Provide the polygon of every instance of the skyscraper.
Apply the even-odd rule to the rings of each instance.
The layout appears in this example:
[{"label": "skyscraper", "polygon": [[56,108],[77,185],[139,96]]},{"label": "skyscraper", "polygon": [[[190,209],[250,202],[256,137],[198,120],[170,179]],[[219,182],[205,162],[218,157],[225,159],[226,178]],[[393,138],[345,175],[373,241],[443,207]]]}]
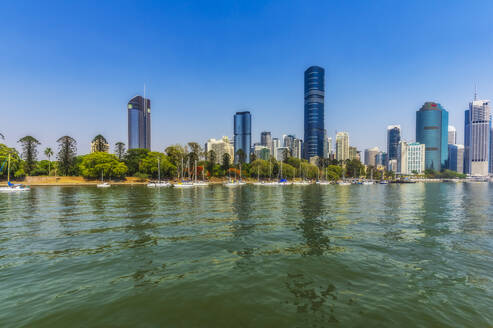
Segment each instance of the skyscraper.
[{"label": "skyscraper", "polygon": [[338,132],[336,135],[336,160],[340,161],[344,161],[348,159],[349,159],[349,136],[347,132]]},{"label": "skyscraper", "polygon": [[416,141],[422,144],[425,144],[426,153],[425,158],[425,168],[439,171],[445,167],[448,157],[448,113],[439,103],[431,102],[426,102],[416,113]]},{"label": "skyscraper", "polygon": [[449,125],[448,128],[448,144],[455,144],[457,143],[456,132],[456,128],[453,126]]},{"label": "skyscraper", "polygon": [[388,160],[390,160],[397,159],[398,155],[398,151],[399,143],[401,140],[401,129],[400,125],[391,125],[387,127],[387,148]]},{"label": "skyscraper", "polygon": [[327,152],[326,156],[328,159],[333,152],[332,138],[331,137],[327,137],[326,141],[327,143]]},{"label": "skyscraper", "polygon": [[464,173],[474,176],[487,176],[489,171],[490,149],[491,120],[489,102],[488,100],[475,100],[469,104],[469,109],[465,111],[464,149]]},{"label": "skyscraper", "polygon": [[421,174],[425,169],[425,145],[418,143],[409,143],[401,140],[399,144],[398,150],[397,169],[397,173],[402,174]]},{"label": "skyscraper", "polygon": [[374,148],[366,149],[365,151],[365,155],[364,164],[368,166],[372,166],[374,167],[377,165],[376,160],[376,158],[378,154],[380,151],[378,147],[372,147]]},{"label": "skyscraper", "polygon": [[128,112],[128,149],[143,148],[150,150],[151,148],[151,103],[149,99],[139,96],[135,96],[129,101],[127,106]]},{"label": "skyscraper", "polygon": [[244,157],[245,164],[250,162],[251,138],[251,115],[249,111],[245,111],[243,112],[237,112],[234,116],[234,150],[235,154],[234,158],[234,162],[237,163],[240,161],[238,151],[242,150]]},{"label": "skyscraper", "polygon": [[459,173],[464,173],[464,147],[463,145],[453,144],[449,144],[448,147],[449,155],[449,159],[448,168]]},{"label": "skyscraper", "polygon": [[324,147],[324,96],[325,92],[324,83],[324,69],[317,66],[310,66],[304,73],[304,158],[308,159],[314,156],[324,157],[323,149]]},{"label": "skyscraper", "polygon": [[268,147],[270,150],[272,147],[272,139],[271,132],[265,131],[263,132],[261,132],[261,145],[264,146]]}]

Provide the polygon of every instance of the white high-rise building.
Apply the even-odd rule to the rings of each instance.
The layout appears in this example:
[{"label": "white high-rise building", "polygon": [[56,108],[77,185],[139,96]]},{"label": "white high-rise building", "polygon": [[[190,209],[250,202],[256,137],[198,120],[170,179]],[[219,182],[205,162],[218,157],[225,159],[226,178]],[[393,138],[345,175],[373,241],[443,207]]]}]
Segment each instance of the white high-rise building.
[{"label": "white high-rise building", "polygon": [[376,157],[380,151],[378,147],[374,147],[365,150],[365,155],[364,164],[368,166],[372,166],[375,167],[377,163],[376,162]]},{"label": "white high-rise building", "polygon": [[457,139],[456,134],[457,134],[456,129],[454,126],[449,125],[448,128],[448,144],[455,144],[457,143]]},{"label": "white high-rise building", "polygon": [[469,174],[472,176],[487,176],[491,169],[489,166],[490,158],[491,142],[490,138],[491,134],[491,121],[489,101],[487,100],[474,100],[469,105],[469,109],[465,111],[464,149],[464,173]]},{"label": "white high-rise building", "polygon": [[349,136],[347,132],[338,132],[336,135],[336,160],[340,161],[344,161],[348,159],[349,159]]},{"label": "white high-rise building", "polygon": [[328,159],[333,152],[333,146],[332,139],[331,137],[327,137],[327,151],[326,156]]},{"label": "white high-rise building", "polygon": [[404,141],[400,141],[398,148],[397,169],[397,173],[402,174],[411,174],[415,173],[420,174],[425,171],[425,145],[416,142],[412,143],[408,143]]},{"label": "white high-rise building", "polygon": [[234,157],[234,145],[232,144],[227,136],[223,136],[221,140],[211,139],[208,140],[205,145],[205,150],[207,154],[210,150],[213,150],[216,156],[216,158],[215,162],[218,163],[222,163],[223,157],[226,152],[230,155],[230,160],[233,161]]},{"label": "white high-rise building", "polygon": [[271,155],[275,158],[277,158],[277,149],[281,147],[281,143],[279,139],[277,138],[272,138],[272,148]]}]

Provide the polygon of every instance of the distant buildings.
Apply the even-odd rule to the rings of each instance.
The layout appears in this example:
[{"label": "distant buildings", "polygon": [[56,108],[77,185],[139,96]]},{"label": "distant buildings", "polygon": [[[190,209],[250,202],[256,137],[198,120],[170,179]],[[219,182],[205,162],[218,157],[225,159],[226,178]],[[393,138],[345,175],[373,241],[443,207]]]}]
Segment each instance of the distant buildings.
[{"label": "distant buildings", "polygon": [[347,132],[338,132],[336,135],[336,160],[339,161],[344,161],[348,159],[349,159],[349,136]]},{"label": "distant buildings", "polygon": [[327,148],[326,157],[329,158],[330,158],[330,157],[333,152],[333,146],[332,139],[331,137],[327,137],[326,140],[327,144]]},{"label": "distant buildings", "polygon": [[445,167],[448,156],[448,113],[440,104],[433,102],[426,102],[416,113],[416,141],[426,146],[425,165],[426,169],[431,169],[439,171]]},{"label": "distant buildings", "polygon": [[[91,153],[98,152],[99,150],[96,148],[98,147],[97,142],[91,142]],[[104,152],[108,153],[110,147],[108,143],[104,143],[103,148],[101,151]]]},{"label": "distant buildings", "polygon": [[469,104],[469,109],[465,111],[464,149],[464,173],[474,176],[487,176],[489,171],[490,151],[491,122],[489,102],[488,100],[475,100]]},{"label": "distant buildings", "polygon": [[453,171],[455,171],[459,173],[464,173],[464,147],[463,145],[453,144],[449,144],[448,147],[449,156],[448,163],[448,168]]},{"label": "distant buildings", "polygon": [[399,141],[398,151],[397,168],[396,172],[400,174],[420,174],[424,172],[425,168],[425,145],[416,142],[414,143],[408,143],[404,141]]},{"label": "distant buildings", "polygon": [[278,147],[276,153],[276,157],[274,158],[278,161],[282,161],[286,158],[284,157],[289,157],[290,149],[287,147]]},{"label": "distant buildings", "polygon": [[223,136],[221,140],[211,139],[209,139],[206,143],[204,148],[205,148],[206,153],[207,153],[212,150],[216,154],[215,163],[221,164],[225,153],[229,154],[231,160],[232,159],[234,158],[234,147],[227,136]]},{"label": "distant buildings", "polygon": [[281,147],[281,143],[279,139],[277,138],[272,138],[272,151],[271,155],[275,158],[277,158],[277,149]]},{"label": "distant buildings", "polygon": [[324,96],[325,92],[324,85],[324,69],[317,66],[310,66],[304,73],[304,158],[307,159],[314,156],[324,157],[323,149],[324,143]]},{"label": "distant buildings", "polygon": [[234,116],[234,153],[235,151],[234,162],[236,163],[240,162],[239,153],[240,149],[243,152],[245,163],[250,163],[251,135],[251,115],[249,111],[244,111],[242,112],[237,112]]},{"label": "distant buildings", "polygon": [[377,160],[377,155],[378,155],[380,151],[378,147],[374,147],[365,150],[365,155],[364,164],[368,166],[371,166],[376,167],[377,165],[376,158]]},{"label": "distant buildings", "polygon": [[397,159],[398,155],[398,151],[399,143],[401,140],[401,129],[400,125],[391,125],[387,127],[387,152],[388,160],[390,160]]},{"label": "distant buildings", "polygon": [[375,160],[377,168],[379,166],[384,166],[382,167],[387,168],[388,162],[387,157],[387,153],[385,152],[380,151],[376,156]]},{"label": "distant buildings", "polygon": [[266,147],[270,149],[272,153],[272,139],[271,132],[263,131],[265,132],[261,132],[261,137],[260,141],[261,145]]},{"label": "distant buildings", "polygon": [[302,151],[303,143],[301,139],[295,138],[293,142],[293,146],[291,150],[291,156],[296,158],[301,159],[302,157]]},{"label": "distant buildings", "polygon": [[127,106],[128,114],[128,149],[143,148],[150,150],[151,148],[151,103],[149,99],[139,96],[135,96],[129,101]]},{"label": "distant buildings", "polygon": [[448,128],[448,144],[455,144],[457,143],[456,132],[456,128],[453,126],[449,125]]},{"label": "distant buildings", "polygon": [[352,160],[356,159],[359,160],[360,158],[359,153],[356,147],[350,146],[349,147],[349,159]]}]

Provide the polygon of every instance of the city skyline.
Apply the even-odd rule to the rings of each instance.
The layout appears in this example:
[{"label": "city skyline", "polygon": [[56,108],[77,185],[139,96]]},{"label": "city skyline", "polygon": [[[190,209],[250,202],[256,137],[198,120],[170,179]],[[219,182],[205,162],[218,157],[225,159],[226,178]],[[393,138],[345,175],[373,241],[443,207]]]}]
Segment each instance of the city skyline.
[{"label": "city skyline", "polygon": [[[111,144],[127,140],[126,119],[121,113],[127,101],[146,84],[153,103],[152,149],[162,151],[167,145],[192,141],[203,143],[211,137],[225,135],[232,137],[232,122],[228,119],[233,112],[248,109],[255,118],[252,134],[256,136],[265,129],[277,136],[287,133],[303,137],[303,82],[298,78],[309,65],[318,65],[326,69],[325,125],[328,135],[334,139],[336,130],[349,132],[353,145],[361,150],[377,146],[386,148],[385,126],[400,123],[404,140],[414,139],[414,110],[427,100],[441,103],[450,112],[450,124],[456,126],[458,143],[463,139],[463,113],[472,97],[476,83],[482,99],[492,99],[493,92],[492,64],[487,55],[491,50],[488,16],[493,4],[483,1],[472,4],[458,3],[444,5],[420,3],[376,6],[362,3],[334,5],[320,2],[308,8],[287,2],[285,6],[268,3],[220,5],[209,10],[198,4],[189,6],[174,4],[138,6],[127,3],[117,10],[109,4],[101,5],[90,26],[67,33],[63,27],[82,26],[90,5],[70,4],[21,5],[9,3],[4,6],[10,14],[5,24],[10,32],[0,36],[3,45],[9,50],[0,65],[7,78],[0,82],[0,93],[6,107],[2,120],[8,122],[3,129],[8,146],[15,146],[18,139],[27,134],[35,135],[45,145],[54,146],[58,136],[69,134],[79,141],[79,149],[88,149],[92,136],[103,133]],[[425,28],[414,22],[417,15],[438,9],[444,25]],[[150,14],[151,19],[126,26],[123,22],[129,11],[137,15]],[[129,38],[138,38],[148,47],[146,53],[129,51]],[[446,85],[420,78],[425,75],[446,77]],[[180,22],[183,15],[193,17],[199,25],[187,26]],[[478,42],[485,45],[483,51],[474,53],[463,52]],[[379,12],[387,18],[348,19],[352,17],[367,17],[367,12]],[[205,32],[217,49],[200,41]],[[113,29],[122,30],[125,38],[112,35]],[[255,54],[245,50],[254,43],[258,46]],[[371,134],[361,127],[371,121]],[[469,17],[478,23],[473,26],[464,23]],[[19,114],[29,119],[18,125]],[[455,42],[436,43],[441,37]],[[215,121],[213,134],[208,128]],[[189,128],[195,132],[192,136],[186,132]],[[87,97],[95,102],[88,106]],[[84,49],[100,49],[90,53]],[[330,19],[316,20],[323,15]],[[235,32],[226,32],[230,26]],[[281,23],[286,31],[277,27]]]}]

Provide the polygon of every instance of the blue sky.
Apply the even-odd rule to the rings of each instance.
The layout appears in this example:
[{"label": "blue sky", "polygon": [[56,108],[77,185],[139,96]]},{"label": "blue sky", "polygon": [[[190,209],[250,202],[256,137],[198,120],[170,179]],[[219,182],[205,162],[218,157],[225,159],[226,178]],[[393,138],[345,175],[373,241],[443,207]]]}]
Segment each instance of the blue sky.
[{"label": "blue sky", "polygon": [[2,101],[0,132],[6,135],[8,145],[14,145],[21,136],[33,135],[42,142],[42,147],[55,146],[57,137],[68,134],[78,140],[79,153],[88,153],[91,138],[100,132],[113,144],[118,141],[127,142],[127,122],[126,103],[134,94],[142,93],[145,82],[152,104],[152,149],[162,151],[166,145],[191,141],[204,142],[210,137],[232,136],[232,115],[238,110],[249,109],[253,116],[253,141],[257,141],[262,130],[272,131],[274,136],[291,133],[303,137],[303,71],[312,64],[326,68],[325,124],[330,136],[337,131],[349,131],[351,144],[361,149],[376,146],[385,147],[386,125],[401,123],[404,139],[414,140],[415,111],[427,100],[440,102],[449,112],[451,124],[457,126],[459,141],[463,140],[463,112],[472,98],[476,82],[480,98],[493,99],[493,1],[224,1],[62,1],[2,1],[2,27],[0,31],[0,94]]}]

